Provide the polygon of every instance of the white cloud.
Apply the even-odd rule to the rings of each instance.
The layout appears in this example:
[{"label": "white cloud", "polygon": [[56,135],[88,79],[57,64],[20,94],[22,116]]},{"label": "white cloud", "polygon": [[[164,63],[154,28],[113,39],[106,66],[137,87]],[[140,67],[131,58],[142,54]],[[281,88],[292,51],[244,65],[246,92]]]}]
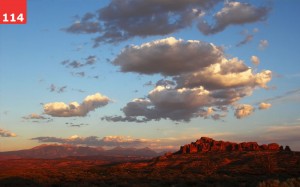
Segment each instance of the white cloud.
[{"label": "white cloud", "polygon": [[[88,12],[71,25],[63,30],[69,33],[78,34],[93,34],[97,36],[93,39],[94,43],[94,47],[98,47],[102,43],[118,43],[136,37],[144,37],[157,35],[161,36],[171,34],[183,29],[190,27],[197,23],[200,31],[205,34],[214,34],[222,31],[230,25],[240,25],[265,20],[268,15],[270,8],[265,6],[256,7],[247,3],[233,2],[225,3],[223,8],[212,17],[213,9],[223,0],[205,0],[201,1],[197,0],[165,0],[161,1],[155,0],[113,0],[106,6],[101,8],[95,13]],[[209,25],[204,19],[215,19],[215,25]],[[251,40],[249,37],[247,40]]]},{"label": "white cloud", "polygon": [[272,105],[269,103],[267,103],[263,102],[259,104],[259,109],[261,110],[265,109],[269,109]]},{"label": "white cloud", "polygon": [[71,144],[76,145],[97,146],[103,146],[114,147],[118,146],[127,147],[145,147],[154,141],[151,141],[153,140],[134,138],[129,136],[106,136],[102,138],[100,138],[96,136],[82,137],[77,135],[73,135],[67,138],[49,137],[39,137],[33,138],[30,140],[35,140],[42,143],[52,143]]},{"label": "white cloud", "polygon": [[224,7],[218,12],[214,15],[215,23],[214,25],[209,25],[206,21],[202,20],[199,24],[198,27],[201,32],[207,35],[212,34],[214,34],[222,31],[227,27],[230,25],[237,25],[255,22],[265,20],[269,11],[269,8],[265,7],[255,7],[247,3],[233,2],[228,2],[230,3],[226,3]]},{"label": "white cloud", "polygon": [[[172,37],[143,44],[139,46],[130,46],[124,49],[118,57],[112,62],[116,65],[121,67],[121,71],[126,72],[133,72],[141,74],[160,74],[168,77],[157,82],[155,88],[149,92],[146,98],[136,99],[128,103],[122,110],[125,116],[106,116],[101,119],[111,121],[144,122],[152,120],[169,119],[176,121],[188,121],[193,118],[199,117],[203,117],[207,119],[220,119],[227,115],[227,111],[220,110],[220,108],[231,108],[228,106],[235,106],[238,101],[243,98],[252,94],[255,89],[260,88],[268,88],[267,83],[271,81],[273,73],[269,70],[264,70],[258,73],[254,73],[251,68],[246,65],[243,60],[238,59],[237,57],[228,59],[221,48],[211,44],[195,40],[191,41],[178,40]],[[240,120],[244,115],[237,115]],[[210,108],[209,116],[206,112]]]},{"label": "white cloud", "polygon": [[250,115],[254,112],[254,107],[250,106],[252,105],[243,104],[241,105],[240,105],[236,108],[234,116],[235,114],[236,118],[240,119],[246,117]]},{"label": "white cloud", "polygon": [[249,95],[252,90],[238,90],[240,89],[223,90],[223,92],[217,91],[210,92],[202,87],[194,88],[182,88],[178,89],[174,88],[169,88],[162,86],[158,86],[151,91],[150,91],[146,99],[135,99],[127,104],[122,110],[126,117],[118,116],[108,116],[101,118],[104,120],[118,122],[118,121],[137,122],[145,122],[153,120],[169,119],[175,121],[188,121],[193,118],[200,117],[208,118],[209,114],[212,119],[217,120],[226,116],[228,110],[222,110],[228,105],[232,105],[244,96]]},{"label": "white cloud", "polygon": [[200,41],[192,40],[184,41],[180,39],[178,40],[172,37],[163,39],[143,44],[140,46],[131,46],[126,48],[114,59],[113,64],[121,67],[121,71],[126,72],[134,72],[144,74],[156,74],[154,73],[165,75],[175,75],[188,72],[192,72],[208,66],[212,64],[217,63],[221,61],[223,56],[223,51],[219,48],[212,44]]},{"label": "white cloud", "polygon": [[161,1],[137,0],[112,0],[108,5],[102,8],[95,13],[87,13],[79,21],[64,29],[67,32],[77,34],[98,34],[94,41],[95,42],[94,46],[97,47],[101,43],[117,43],[137,36],[140,37],[144,37],[156,35],[165,35],[170,34],[185,28],[191,26],[195,20],[199,18],[204,12],[204,10],[209,10],[216,4],[222,0],[198,1],[200,0],[165,0]]},{"label": "white cloud", "polygon": [[269,44],[268,40],[260,40],[259,46],[259,50],[260,49],[262,50],[268,47],[269,45]]},{"label": "white cloud", "polygon": [[207,108],[206,110],[204,109],[200,111],[199,110],[199,115],[202,117],[207,118],[213,114],[214,112],[213,108],[211,107]]},{"label": "white cloud", "polygon": [[42,115],[36,114],[37,113],[33,113],[31,114],[27,115],[29,116],[24,116],[23,119],[29,120],[33,119],[34,121],[34,119],[39,120],[43,120],[48,119],[50,118],[47,118]]},{"label": "white cloud", "polygon": [[202,86],[209,90],[216,89],[234,88],[241,87],[248,87],[246,86],[253,87],[258,86],[263,88],[267,88],[266,84],[272,79],[272,71],[266,70],[256,74],[254,74],[252,70],[243,63],[243,61],[236,59],[238,58],[228,59],[223,59],[223,61],[202,69],[198,71],[191,73],[187,73],[177,77],[175,79],[179,87],[191,87]]},{"label": "white cloud", "polygon": [[256,65],[256,66],[260,64],[260,59],[256,56],[251,56],[251,60],[252,64]]},{"label": "white cloud", "polygon": [[0,128],[0,137],[16,137],[17,135],[16,134],[6,130]]},{"label": "white cloud", "polygon": [[44,113],[51,116],[56,117],[60,117],[85,116],[91,111],[93,111],[96,109],[104,106],[107,105],[110,100],[109,98],[99,93],[95,93],[97,94],[87,96],[81,104],[80,104],[76,102],[72,102],[68,104],[66,104],[62,102],[57,102],[44,104]]}]

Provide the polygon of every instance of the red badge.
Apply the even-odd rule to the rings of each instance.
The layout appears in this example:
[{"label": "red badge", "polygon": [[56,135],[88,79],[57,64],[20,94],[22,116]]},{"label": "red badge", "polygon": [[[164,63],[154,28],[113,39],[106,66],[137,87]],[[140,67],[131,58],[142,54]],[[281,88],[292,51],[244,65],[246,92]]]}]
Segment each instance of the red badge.
[{"label": "red badge", "polygon": [[27,20],[27,7],[26,0],[0,0],[0,24],[26,24]]}]

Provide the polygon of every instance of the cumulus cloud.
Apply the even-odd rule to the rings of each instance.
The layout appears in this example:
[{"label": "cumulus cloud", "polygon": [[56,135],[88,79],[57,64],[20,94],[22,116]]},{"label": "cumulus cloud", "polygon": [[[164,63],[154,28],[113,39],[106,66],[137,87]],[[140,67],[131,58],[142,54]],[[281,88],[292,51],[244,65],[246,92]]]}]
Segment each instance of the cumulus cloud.
[{"label": "cumulus cloud", "polygon": [[268,40],[260,40],[259,45],[259,49],[263,50],[268,47],[269,43]]},{"label": "cumulus cloud", "polygon": [[57,102],[44,104],[44,113],[51,116],[56,117],[69,117],[78,116],[82,117],[87,115],[90,111],[94,111],[96,109],[104,106],[107,105],[110,100],[109,98],[99,93],[95,93],[97,94],[87,96],[81,104],[77,102],[72,102],[68,104],[66,104],[62,102]]},{"label": "cumulus cloud", "polygon": [[230,25],[236,25],[250,23],[265,20],[270,9],[267,7],[256,7],[246,3],[233,2],[225,3],[223,8],[213,16],[215,23],[214,25],[210,25],[203,19],[204,15],[210,19],[212,15],[211,13],[213,9],[221,0],[205,0],[201,1],[197,0],[166,0],[162,1],[156,0],[112,0],[108,5],[93,13],[89,12],[77,20],[68,27],[63,29],[65,32],[76,34],[93,34],[97,36],[94,39],[94,47],[98,47],[100,43],[117,43],[136,37],[143,37],[158,35],[167,35],[191,26],[195,23],[198,23],[199,30],[205,34],[213,34],[221,31]]},{"label": "cumulus cloud", "polygon": [[130,46],[126,48],[113,60],[113,64],[120,66],[122,72],[135,72],[143,74],[152,74],[159,73],[163,75],[175,75],[186,72],[191,72],[208,66],[215,63],[219,62],[223,56],[223,51],[219,48],[212,44],[204,42],[193,40],[185,41],[171,37],[169,38],[163,39],[143,44],[140,46]]},{"label": "cumulus cloud", "polygon": [[181,0],[150,1],[146,0],[113,0],[108,6],[103,8],[98,11],[98,15],[99,21],[102,21],[104,26],[100,36],[94,40],[96,45],[100,42],[112,43],[122,41],[136,36],[143,37],[155,35],[166,35],[187,27],[192,25],[193,21],[201,15],[203,9],[209,9],[221,0],[206,1],[188,0],[183,1]]},{"label": "cumulus cloud", "polygon": [[251,56],[251,60],[252,64],[256,65],[256,66],[260,64],[260,59],[256,56]]},{"label": "cumulus cloud", "polygon": [[241,104],[243,105],[239,105],[236,109],[234,114],[236,118],[240,119],[246,117],[250,115],[254,112],[254,107],[250,105],[246,104]]},{"label": "cumulus cloud", "polygon": [[[122,110],[125,116],[126,117],[118,116],[108,116],[101,118],[104,120],[116,122],[120,121],[133,122],[146,122],[151,120],[155,120],[168,119],[175,121],[190,121],[191,118],[200,117],[208,118],[209,117],[216,120],[226,116],[227,111],[223,110],[221,112],[219,108],[224,108],[225,105],[232,104],[239,99],[244,96],[238,91],[233,91],[233,90],[229,93],[221,93],[211,92],[206,90],[202,87],[196,88],[180,88],[182,89],[167,88],[163,86],[158,86],[150,92],[147,99],[135,99],[127,104]],[[206,111],[205,108],[209,108]]]},{"label": "cumulus cloud", "polygon": [[205,111],[204,109],[199,111],[199,115],[202,117],[207,118],[213,114],[214,112],[214,111],[212,107],[207,108]]},{"label": "cumulus cloud", "polygon": [[6,130],[0,128],[0,137],[16,137],[17,135],[16,134]]},{"label": "cumulus cloud", "polygon": [[224,7],[218,12],[214,15],[215,24],[213,25],[209,25],[205,20],[201,20],[198,25],[199,30],[205,35],[214,34],[222,31],[227,27],[231,25],[237,25],[256,22],[265,20],[268,14],[269,10],[269,8],[265,7],[256,7],[251,5],[247,3],[233,2],[228,2],[230,3],[226,3]]},{"label": "cumulus cloud", "polygon": [[96,48],[100,43],[117,43],[137,36],[142,37],[157,35],[167,35],[192,25],[194,20],[196,20],[204,11],[210,9],[221,0],[202,1],[194,0],[167,0],[161,1],[153,0],[155,1],[141,0],[112,0],[107,6],[102,8],[95,13],[88,13],[68,27],[64,29],[67,32],[77,34],[99,34],[94,40]]},{"label": "cumulus cloud", "polygon": [[170,119],[176,121],[188,121],[196,115],[199,107],[208,105],[210,99],[209,92],[201,87],[192,89],[169,89],[163,86],[158,86],[148,94],[148,99],[135,99],[127,104],[122,110],[126,117],[124,118],[121,117],[113,119],[116,121],[129,121],[128,118],[134,121],[134,119],[145,122],[151,120]]},{"label": "cumulus cloud", "polygon": [[[72,24],[63,30],[69,33],[78,34],[92,34],[97,36],[93,38],[94,43],[94,47],[98,47],[100,43],[118,43],[136,37],[143,37],[160,35],[167,35],[178,31],[185,28],[190,27],[197,23],[200,31],[206,35],[220,32],[230,25],[240,25],[264,20],[267,18],[270,8],[266,6],[256,7],[248,3],[233,2],[225,3],[223,8],[212,17],[212,10],[223,0],[166,0],[162,1],[156,0],[113,0],[106,6],[101,8],[95,12],[89,12],[79,18]],[[211,16],[215,21],[215,25],[209,25],[204,19],[211,19]]]},{"label": "cumulus cloud", "polygon": [[203,86],[207,88],[237,87],[247,85],[266,87],[266,83],[271,80],[272,72],[267,70],[257,74],[253,74],[252,70],[245,65],[243,61],[237,58],[227,59],[222,49],[212,44],[194,40],[195,41],[188,41],[178,40],[172,37],[136,46],[127,47],[114,59],[113,64],[119,66],[123,72],[135,72],[141,74],[159,74],[169,76],[173,76],[179,87],[190,87],[188,88]]},{"label": "cumulus cloud", "polygon": [[69,144],[76,145],[97,146],[103,146],[116,147],[114,146],[130,147],[145,146],[149,141],[145,139],[131,138],[133,137],[127,136],[107,136],[102,138],[96,137],[98,136],[81,137],[77,135],[74,135],[68,138],[47,137],[37,137],[30,139],[37,141],[41,143],[54,143]]},{"label": "cumulus cloud", "polygon": [[227,54],[225,54],[221,48],[214,45],[199,41],[188,41],[178,40],[174,38],[168,38],[143,44],[140,46],[130,46],[124,49],[118,57],[113,61],[113,65],[120,66],[122,72],[133,72],[141,74],[159,74],[167,77],[158,81],[154,89],[144,98],[135,99],[128,103],[122,110],[125,116],[106,116],[101,119],[109,121],[146,122],[152,120],[170,119],[176,121],[188,121],[193,118],[200,117],[216,120],[226,116],[228,111],[220,108],[228,108],[228,106],[235,106],[238,101],[243,98],[251,95],[256,88],[268,88],[267,84],[272,78],[272,72],[269,70],[264,70],[258,73],[254,73],[244,62],[236,57],[229,59]]},{"label": "cumulus cloud", "polygon": [[243,63],[243,61],[236,59],[238,58],[228,59],[223,59],[223,62],[218,63],[210,66],[201,70],[191,73],[182,75],[174,78],[176,80],[178,87],[188,87],[190,88],[198,86],[203,86],[207,89],[213,90],[218,89],[245,87],[249,86],[252,87],[258,86],[259,87],[265,88],[268,86],[266,85],[272,78],[272,72],[268,70],[265,70],[259,73],[254,74],[252,70]]},{"label": "cumulus cloud", "polygon": [[263,102],[259,104],[259,109],[261,110],[265,109],[269,109],[272,105],[269,103],[267,103]]}]

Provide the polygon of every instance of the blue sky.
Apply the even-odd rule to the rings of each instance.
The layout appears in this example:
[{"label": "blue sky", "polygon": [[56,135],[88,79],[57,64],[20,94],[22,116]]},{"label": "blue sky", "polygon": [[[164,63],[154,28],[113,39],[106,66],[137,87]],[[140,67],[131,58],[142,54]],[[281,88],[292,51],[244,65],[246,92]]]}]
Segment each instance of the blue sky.
[{"label": "blue sky", "polygon": [[[184,1],[144,1],[124,0],[122,4],[117,1],[99,0],[91,0],[87,2],[80,0],[65,0],[43,1],[28,0],[27,25],[0,25],[0,151],[28,148],[44,143],[64,143],[110,147],[118,145],[126,147],[149,147],[157,150],[166,149],[176,149],[181,145],[205,136],[231,141],[257,141],[261,143],[277,142],[284,145],[289,144],[294,150],[299,150],[300,128],[299,102],[300,82],[299,54],[300,33],[298,1],[247,1],[233,2],[216,1],[208,7],[194,0]],[[211,74],[210,69],[216,71],[220,65],[221,69],[219,73]],[[258,74],[263,72],[265,76],[258,82]],[[121,37],[116,37],[116,31],[124,33]],[[256,61],[251,62],[251,56],[256,56]],[[222,95],[222,105],[220,99],[216,95]],[[167,16],[169,22],[163,22]],[[115,4],[115,9],[108,8]]]}]

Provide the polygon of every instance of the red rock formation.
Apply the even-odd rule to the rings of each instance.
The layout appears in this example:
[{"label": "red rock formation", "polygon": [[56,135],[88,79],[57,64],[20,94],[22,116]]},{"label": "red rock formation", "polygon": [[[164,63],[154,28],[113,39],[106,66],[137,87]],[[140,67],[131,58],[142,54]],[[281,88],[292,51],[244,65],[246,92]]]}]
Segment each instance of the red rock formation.
[{"label": "red rock formation", "polygon": [[179,151],[176,153],[195,153],[199,152],[218,151],[257,151],[264,150],[277,151],[281,150],[279,145],[275,143],[273,143],[266,145],[264,144],[259,146],[257,142],[247,142],[237,143],[231,142],[217,141],[207,137],[201,137],[201,138],[196,141],[197,142],[192,142],[191,144],[187,144],[183,146],[181,146]]},{"label": "red rock formation", "polygon": [[289,152],[291,152],[291,148],[289,146],[285,146],[285,147],[284,151]]},{"label": "red rock formation", "polygon": [[279,150],[279,145],[275,143],[270,143],[272,144],[268,144],[268,150]]}]

